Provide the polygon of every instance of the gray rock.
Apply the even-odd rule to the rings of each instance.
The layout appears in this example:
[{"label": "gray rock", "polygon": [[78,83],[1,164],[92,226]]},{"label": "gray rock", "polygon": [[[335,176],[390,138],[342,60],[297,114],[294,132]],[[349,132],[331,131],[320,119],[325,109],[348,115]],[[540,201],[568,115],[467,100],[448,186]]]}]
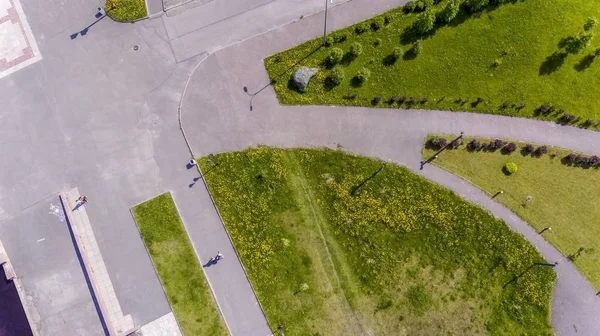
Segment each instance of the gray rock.
[{"label": "gray rock", "polygon": [[318,68],[308,68],[303,66],[299,68],[294,72],[292,76],[292,80],[296,88],[302,91],[305,89],[312,77],[314,77],[318,72]]}]

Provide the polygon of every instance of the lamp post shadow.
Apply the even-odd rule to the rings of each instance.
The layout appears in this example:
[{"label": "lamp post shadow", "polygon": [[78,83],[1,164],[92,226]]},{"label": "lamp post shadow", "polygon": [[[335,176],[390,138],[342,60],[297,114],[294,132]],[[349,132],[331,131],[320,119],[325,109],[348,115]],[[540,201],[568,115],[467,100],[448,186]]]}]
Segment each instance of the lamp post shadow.
[{"label": "lamp post shadow", "polygon": [[377,170],[371,175],[364,180],[359,184],[358,185],[353,187],[350,193],[351,195],[355,195],[355,194],[358,190],[361,187],[367,182],[371,179],[373,178],[382,171],[384,170],[386,163],[384,162],[381,167]]}]

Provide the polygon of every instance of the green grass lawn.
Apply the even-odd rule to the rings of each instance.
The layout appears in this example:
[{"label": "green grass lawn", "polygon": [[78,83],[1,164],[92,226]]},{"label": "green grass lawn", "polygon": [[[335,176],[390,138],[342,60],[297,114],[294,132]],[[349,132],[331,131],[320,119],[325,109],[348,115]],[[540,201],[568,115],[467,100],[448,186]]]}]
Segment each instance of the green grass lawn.
[{"label": "green grass lawn", "polygon": [[[105,9],[109,16],[116,20],[129,22],[130,21],[134,21],[148,16],[145,0],[106,0],[106,4]],[[116,8],[112,9],[112,3],[116,3]]]},{"label": "green grass lawn", "polygon": [[[551,230],[543,233],[544,238],[553,244],[567,256],[575,254],[581,248],[587,249],[573,261],[595,288],[600,289],[600,271],[598,267],[599,255],[592,252],[600,250],[600,226],[597,221],[600,216],[600,175],[597,168],[586,169],[562,164],[561,159],[571,152],[561,149],[548,147],[548,153],[538,158],[521,154],[520,149],[525,144],[516,142],[520,150],[509,155],[503,155],[500,151],[492,152],[475,151],[470,153],[463,145],[458,149],[445,151],[432,163],[460,176],[492,195],[501,190],[503,194],[494,199],[505,205],[539,231],[549,226]],[[509,162],[517,163],[518,171],[514,174],[507,177],[502,170],[503,165]],[[429,158],[436,149],[423,149],[423,157]],[[525,202],[529,195],[533,197],[530,202]],[[493,140],[479,138],[481,142]],[[471,139],[465,137],[465,144]],[[455,136],[446,136],[448,140]],[[557,154],[553,159],[551,154]]]},{"label": "green grass lawn", "polygon": [[[592,40],[591,45],[579,54],[564,54],[565,46],[559,47],[561,39],[580,34],[589,15],[600,17],[600,6],[593,0],[574,1],[570,0],[529,0],[515,1],[472,14],[462,8],[455,19],[448,24],[437,23],[433,31],[422,37],[422,53],[413,58],[408,51],[416,38],[414,34],[405,33],[419,15],[415,13],[405,14],[400,7],[365,22],[367,27],[376,21],[381,28],[376,31],[369,29],[360,35],[355,32],[357,25],[335,32],[330,36],[346,36],[346,41],[321,48],[322,38],[318,38],[264,59],[270,78],[276,81],[274,87],[281,104],[327,104],[372,106],[374,97],[378,96],[382,100],[376,107],[400,106],[389,102],[391,96],[414,98],[415,104],[402,103],[402,107],[470,111],[557,120],[560,116],[559,111],[583,118],[573,123],[582,124],[589,117],[595,129],[600,121],[600,104],[596,98],[600,93],[599,62],[595,62],[594,52],[600,45],[600,39]],[[325,61],[332,48],[341,48],[346,54],[354,42],[362,43],[363,53],[353,60],[347,57],[338,64],[345,72],[345,78],[339,85],[332,88],[326,80],[333,70]],[[290,75],[300,66],[316,67],[320,71],[302,94],[290,88]],[[371,71],[371,77],[361,86],[356,86],[353,78],[363,66]],[[392,65],[384,65],[385,61],[395,47],[402,47],[405,53]],[[555,110],[545,115],[534,111],[544,103],[551,103]],[[447,0],[433,7],[437,11],[444,7]],[[388,25],[384,25],[384,16],[391,20]],[[418,103],[423,98],[429,98],[427,103]],[[483,99],[483,103],[475,104],[478,97]],[[356,98],[348,99],[353,93],[357,94]],[[504,102],[508,103],[507,108],[501,108]],[[527,104],[523,109],[517,109],[522,104]]]},{"label": "green grass lawn", "polygon": [[[221,164],[209,171],[211,164],[199,159],[208,184],[272,327],[285,324],[285,335],[356,335],[367,334],[390,335],[492,334],[496,335],[551,334],[550,317],[550,297],[556,276],[551,268],[531,265],[543,260],[534,247],[500,221],[449,191],[426,181],[403,168],[388,163],[382,172],[374,174],[382,165],[379,161],[331,150],[303,149],[286,150],[261,147],[244,151],[219,154],[214,158]],[[527,269],[522,278],[513,279]]]},{"label": "green grass lawn", "polygon": [[216,335],[228,335],[225,325],[214,301],[200,265],[181,221],[174,203],[168,192],[133,208],[133,213],[145,244],[149,252],[176,318],[183,332],[187,335],[211,336]]}]

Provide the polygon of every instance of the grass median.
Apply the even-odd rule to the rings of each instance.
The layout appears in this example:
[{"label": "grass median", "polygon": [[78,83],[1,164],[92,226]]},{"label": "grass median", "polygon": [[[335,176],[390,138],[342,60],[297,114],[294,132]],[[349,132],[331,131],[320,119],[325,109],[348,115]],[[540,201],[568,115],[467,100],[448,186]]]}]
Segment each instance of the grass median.
[{"label": "grass median", "polygon": [[[600,105],[596,98],[600,93],[597,76],[596,48],[600,47],[600,42],[592,39],[588,47],[578,52],[568,52],[570,43],[581,34],[593,33],[598,27],[584,31],[583,27],[590,16],[600,17],[600,8],[594,0],[580,0],[575,7],[572,0],[529,0],[525,1],[510,1],[498,6],[489,6],[479,11],[471,12],[462,5],[455,18],[445,25],[438,19],[430,32],[421,35],[414,33],[411,27],[423,13],[407,13],[400,8],[329,34],[329,47],[321,47],[321,37],[264,59],[265,65],[281,104],[304,105],[326,104],[469,111],[556,120],[597,128],[600,121]],[[291,85],[290,76],[300,66],[315,67],[320,71],[302,94]],[[432,13],[440,13],[451,0],[443,0],[431,9]],[[336,62],[326,60],[335,48],[340,48],[340,60]],[[415,42],[420,39],[422,51],[417,56],[411,51]],[[370,76],[358,76],[362,68],[370,70]],[[562,119],[565,114],[577,117]],[[355,43],[360,44],[361,48],[352,48]],[[336,76],[344,72],[343,78]]]},{"label": "grass median", "polygon": [[[482,150],[470,151],[464,146],[451,150],[445,150],[432,163],[466,179],[491,195],[503,190],[503,194],[496,196],[495,200],[507,206],[525,221],[539,231],[547,227],[552,228],[543,233],[544,238],[556,246],[565,255],[571,257],[575,264],[596,289],[600,289],[600,270],[597,266],[600,256],[595,252],[600,250],[600,226],[596,223],[600,215],[600,192],[600,175],[597,168],[586,168],[565,164],[564,157],[573,152],[558,148],[547,147],[547,153],[539,157],[524,152],[525,143],[514,142],[518,149],[510,155],[503,154],[501,150]],[[517,172],[508,176],[503,170],[504,164],[514,162],[518,168]],[[436,152],[436,148],[424,148],[423,157],[428,158]],[[489,143],[496,139],[477,138],[482,143]],[[455,135],[443,136],[450,141],[456,137]],[[465,137],[464,144],[468,143],[472,138]]]},{"label": "grass median", "polygon": [[170,304],[184,334],[201,336],[228,335],[225,325],[214,301],[200,265],[180,218],[170,193],[165,193],[153,199],[136,206],[132,210],[142,237],[151,257]]},{"label": "grass median", "polygon": [[[106,3],[105,9],[109,16],[116,20],[120,21],[129,22],[137,20],[144,18],[148,16],[145,0],[107,0]],[[115,7],[113,9],[112,7],[114,3]]]},{"label": "grass median", "polygon": [[334,335],[389,334],[426,335],[439,334],[548,335],[552,333],[550,322],[550,298],[555,278],[552,268],[533,265],[543,260],[537,251],[520,235],[510,230],[506,224],[454,194],[415,175],[404,168],[389,164],[383,168],[380,161],[326,149],[277,149],[265,147],[216,155],[211,161],[198,160],[206,174],[205,178],[273,329],[283,323],[286,335]]}]

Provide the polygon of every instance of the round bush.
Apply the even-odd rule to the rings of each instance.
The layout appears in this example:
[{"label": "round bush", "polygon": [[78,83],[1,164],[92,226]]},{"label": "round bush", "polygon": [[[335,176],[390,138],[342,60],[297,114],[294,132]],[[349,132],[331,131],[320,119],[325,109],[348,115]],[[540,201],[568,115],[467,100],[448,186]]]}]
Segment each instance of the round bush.
[{"label": "round bush", "polygon": [[432,30],[434,27],[436,19],[436,13],[431,9],[427,9],[424,13],[420,14],[418,19],[414,24],[414,28],[418,34],[424,34]]},{"label": "round bush", "polygon": [[366,68],[363,68],[357,73],[356,78],[360,83],[367,81],[371,74],[370,70]]},{"label": "round bush", "polygon": [[510,174],[514,174],[518,169],[517,165],[514,163],[510,162],[510,163],[505,164],[504,168],[507,173]]},{"label": "round bush", "polygon": [[342,49],[335,47],[337,48],[332,48],[330,54],[327,56],[326,61],[327,63],[332,64],[336,64],[342,60],[344,53]]},{"label": "round bush", "polygon": [[415,56],[420,54],[422,51],[422,44],[421,40],[417,40],[413,45],[411,49],[411,51]]},{"label": "round bush", "polygon": [[377,47],[377,46],[381,45],[382,41],[380,38],[376,38],[373,43],[373,45]]},{"label": "round bush", "polygon": [[353,56],[355,57],[360,55],[361,53],[362,55],[363,49],[362,44],[358,42],[354,42],[350,47],[349,53]]},{"label": "round bush", "polygon": [[404,52],[402,48],[398,46],[393,49],[392,56],[393,59],[396,60],[402,57],[404,53]]},{"label": "round bush", "polygon": [[340,67],[339,66],[334,68],[333,69],[327,79],[329,83],[335,86],[340,84],[344,79],[345,78],[345,74],[344,70]]}]

